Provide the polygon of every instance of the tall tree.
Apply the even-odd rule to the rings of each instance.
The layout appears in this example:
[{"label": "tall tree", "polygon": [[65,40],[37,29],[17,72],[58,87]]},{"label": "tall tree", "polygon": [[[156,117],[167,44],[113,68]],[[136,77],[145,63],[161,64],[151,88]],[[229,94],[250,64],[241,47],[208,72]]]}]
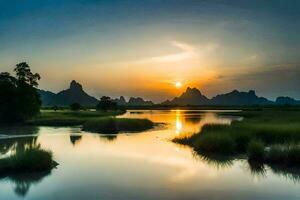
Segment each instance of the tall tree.
[{"label": "tall tree", "polygon": [[38,80],[40,80],[40,75],[36,73],[32,73],[28,64],[24,62],[16,65],[14,72],[16,73],[16,77],[11,76],[9,73],[5,72],[0,73],[0,122],[17,122],[26,120],[31,118],[38,114],[40,109],[41,103],[39,95],[37,92],[36,88],[38,85]]}]

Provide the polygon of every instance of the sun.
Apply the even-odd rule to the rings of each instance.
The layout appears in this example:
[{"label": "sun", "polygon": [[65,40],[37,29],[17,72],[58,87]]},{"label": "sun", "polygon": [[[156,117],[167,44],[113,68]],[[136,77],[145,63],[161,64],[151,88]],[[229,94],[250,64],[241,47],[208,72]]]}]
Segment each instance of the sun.
[{"label": "sun", "polygon": [[181,88],[182,87],[182,83],[178,81],[175,83],[175,87],[177,88]]}]

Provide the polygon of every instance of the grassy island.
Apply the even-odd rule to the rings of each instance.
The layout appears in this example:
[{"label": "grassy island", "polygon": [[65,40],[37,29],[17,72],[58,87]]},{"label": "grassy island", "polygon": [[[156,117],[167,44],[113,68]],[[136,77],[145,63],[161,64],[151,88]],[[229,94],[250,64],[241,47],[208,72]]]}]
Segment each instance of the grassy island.
[{"label": "grassy island", "polygon": [[210,155],[235,156],[243,156],[247,157],[249,161],[252,161],[269,164],[276,164],[296,167],[294,166],[300,167],[300,111],[295,109],[263,108],[265,109],[243,111],[238,113],[226,113],[226,114],[243,116],[245,120],[239,121],[235,121],[230,125],[217,125],[209,124],[204,126],[201,131],[187,138],[177,138],[173,139],[174,142],[191,146],[194,150],[200,154]]},{"label": "grassy island", "polygon": [[94,120],[90,120],[85,123],[84,122],[83,129],[85,131],[87,131],[99,133],[109,133],[128,132],[135,132],[142,131],[150,129],[154,127],[154,123],[151,121],[147,119],[136,119],[118,118],[114,118],[106,117],[108,118],[103,118]]}]

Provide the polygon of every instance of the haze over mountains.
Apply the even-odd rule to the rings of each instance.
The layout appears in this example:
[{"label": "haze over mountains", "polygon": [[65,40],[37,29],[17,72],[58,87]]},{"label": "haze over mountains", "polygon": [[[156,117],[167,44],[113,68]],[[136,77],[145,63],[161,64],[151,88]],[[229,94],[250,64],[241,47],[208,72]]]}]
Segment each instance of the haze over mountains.
[{"label": "haze over mountains", "polygon": [[[188,87],[185,92],[171,100],[166,101],[161,103],[161,105],[168,106],[187,106],[216,105],[221,105],[225,106],[236,105],[240,106],[245,105],[300,105],[300,101],[294,99],[290,97],[279,97],[274,101],[269,100],[266,98],[257,96],[254,90],[251,90],[247,92],[242,92],[237,90],[227,93],[218,95],[210,99],[204,95],[196,88],[192,88]],[[87,94],[83,89],[82,85],[73,80],[70,84],[69,88],[60,92],[56,94],[50,91],[38,90],[41,97],[42,102],[43,106],[68,106],[73,103],[79,103],[84,106],[95,106],[99,100]],[[146,101],[140,97],[131,97],[128,102],[123,96],[119,97],[121,98],[113,99],[118,105],[127,106],[150,106],[155,104],[151,101]]]}]

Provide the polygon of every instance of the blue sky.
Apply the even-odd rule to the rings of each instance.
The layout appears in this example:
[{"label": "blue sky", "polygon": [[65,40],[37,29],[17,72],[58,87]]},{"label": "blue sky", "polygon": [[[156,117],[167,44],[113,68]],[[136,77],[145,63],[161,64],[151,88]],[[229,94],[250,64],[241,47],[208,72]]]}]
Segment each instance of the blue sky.
[{"label": "blue sky", "polygon": [[[0,5],[0,71],[11,71],[16,63],[26,61],[31,65],[33,70],[40,73],[42,77],[39,87],[50,90],[58,91],[66,87],[73,78],[80,81],[91,94],[98,96],[104,95],[117,96],[142,96],[157,101],[177,95],[188,86],[198,87],[205,94],[210,97],[218,93],[227,92],[234,89],[245,90],[255,89],[258,94],[272,99],[280,95],[287,95],[299,98],[300,70],[300,1],[261,0],[253,1],[221,0],[44,0],[1,0]],[[184,87],[176,90],[173,84],[180,80]]]}]

